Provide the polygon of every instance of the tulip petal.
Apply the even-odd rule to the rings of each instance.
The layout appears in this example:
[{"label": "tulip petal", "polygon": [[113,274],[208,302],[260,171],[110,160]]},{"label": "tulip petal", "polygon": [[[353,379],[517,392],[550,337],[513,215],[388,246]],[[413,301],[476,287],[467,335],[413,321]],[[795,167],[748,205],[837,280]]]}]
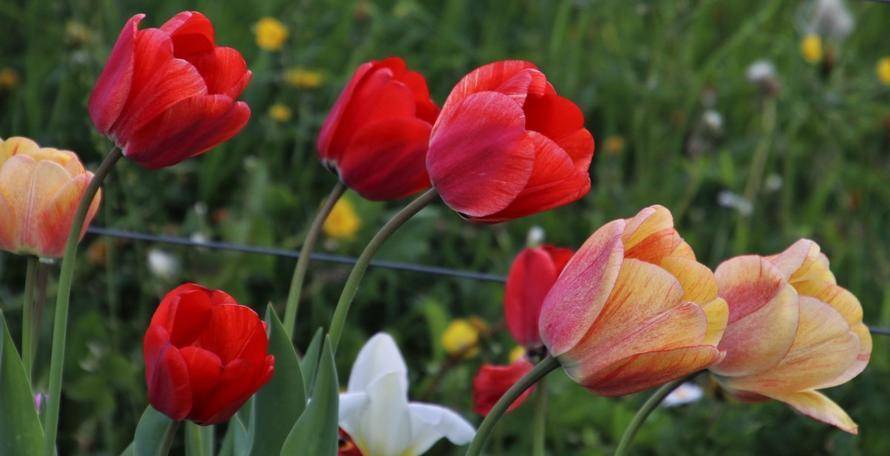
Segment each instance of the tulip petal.
[{"label": "tulip petal", "polygon": [[[484,416],[488,414],[494,406],[507,391],[511,387],[535,367],[524,357],[508,365],[482,364],[472,380],[474,412]],[[513,411],[525,402],[535,389],[534,385],[522,393],[508,407],[507,412]]]},{"label": "tulip petal", "polygon": [[[336,161],[339,157],[340,150],[334,151],[331,146],[335,136],[350,102],[354,97],[356,89],[362,82],[366,74],[374,68],[375,62],[368,62],[359,66],[331,109],[322,126],[319,133],[316,146],[322,160],[329,161]],[[335,155],[329,155],[330,152],[335,152]]]},{"label": "tulip petal", "polygon": [[[26,155],[15,155],[4,163],[0,170],[0,195],[4,196],[7,203],[18,216],[18,221],[27,220],[32,200],[31,196],[32,178],[38,164],[37,161]],[[25,235],[19,226],[16,243],[21,241],[21,236]]]},{"label": "tulip petal", "polygon": [[662,259],[659,265],[673,275],[680,283],[683,289],[684,293],[682,300],[703,304],[714,300],[718,294],[718,289],[716,280],[713,273],[710,269],[694,260],[684,257],[670,256]]},{"label": "tulip petal", "polygon": [[860,347],[858,337],[849,330],[849,325],[844,321],[842,316],[829,305],[810,297],[801,297],[799,323],[795,339],[791,347],[779,364],[760,374],[733,379],[731,383],[732,387],[767,394],[771,391],[798,391],[806,389],[815,389],[836,385],[835,380],[846,372],[855,361]]},{"label": "tulip petal", "polygon": [[363,454],[379,455],[401,455],[406,453],[412,443],[412,422],[406,392],[403,388],[402,382],[404,378],[401,372],[391,372],[378,377],[367,386],[367,394],[370,399],[362,417],[361,428],[354,434],[350,434]]},{"label": "tulip petal", "polygon": [[138,14],[130,18],[123,28],[109,56],[108,60],[91,93],[88,105],[90,117],[98,130],[104,134],[108,133],[119,117],[129,96],[133,77],[135,57],[135,43],[139,24],[146,15]]},{"label": "tulip petal", "polygon": [[235,49],[228,47],[216,47],[207,52],[203,52],[189,57],[188,61],[195,67],[205,81],[207,88],[207,93],[211,95],[218,94],[226,95],[233,99],[237,99],[251,80],[252,76],[242,55]]},{"label": "tulip petal", "polygon": [[538,322],[544,300],[554,283],[560,271],[556,269],[553,260],[546,250],[533,248],[523,250],[512,263],[505,286],[504,313],[509,330],[515,341],[523,346],[531,346],[540,344],[540,337],[538,327]]},{"label": "tulip petal", "polygon": [[4,140],[0,137],[0,166],[13,156],[21,154],[32,155],[40,149],[39,145],[31,139],[24,137],[11,137]]},{"label": "tulip petal", "polygon": [[179,347],[193,343],[202,333],[208,325],[212,314],[212,305],[205,289],[195,289],[187,284],[176,289],[168,294],[156,311],[150,325],[161,325],[169,331],[171,343]]},{"label": "tulip petal", "polygon": [[844,431],[854,435],[858,434],[858,426],[841,407],[824,395],[816,391],[802,391],[798,392],[769,394],[772,398],[786,403],[801,413],[824,423],[832,425]]},{"label": "tulip petal", "polygon": [[611,397],[635,393],[685,376],[705,368],[720,359],[720,353],[715,347],[702,345],[655,351],[638,354],[617,362],[602,371],[608,374],[591,379],[581,384],[601,395]]},{"label": "tulip petal", "polygon": [[380,332],[367,341],[360,351],[354,363],[350,374],[347,391],[352,392],[360,392],[365,391],[382,376],[393,374],[399,379],[398,384],[407,397],[408,385],[407,366],[395,342],[390,335]]},{"label": "tulip petal", "polygon": [[578,169],[587,170],[592,158],[591,152],[594,147],[593,138],[589,131],[584,128],[584,117],[579,107],[572,101],[556,94],[555,91],[550,90],[543,96],[529,96],[524,106],[524,111],[526,115],[526,128],[539,133],[551,139],[569,154]]},{"label": "tulip petal", "polygon": [[125,147],[129,158],[149,169],[162,168],[201,154],[234,136],[245,126],[250,116],[250,110],[244,102],[235,102],[225,95],[209,95],[195,97],[184,100],[177,104],[130,137]]},{"label": "tulip petal", "polygon": [[226,366],[236,359],[244,359],[254,362],[259,362],[266,356],[268,341],[262,322],[254,311],[247,306],[226,304],[212,306],[209,322],[198,339],[198,346],[211,351],[217,355]]},{"label": "tulip petal", "polygon": [[429,187],[429,178],[427,174],[425,161],[431,125],[422,120],[409,117],[403,117],[375,122],[359,129],[354,135],[348,147],[349,153],[343,155],[337,167],[342,181],[365,198],[372,200],[388,200],[402,198]]},{"label": "tulip petal", "polygon": [[592,234],[571,259],[544,300],[539,321],[539,327],[542,340],[552,355],[559,356],[572,348],[582,339],[598,317],[617,280],[622,263],[623,246],[620,239],[626,222],[620,220],[616,220],[602,227]]},{"label": "tulip petal", "polygon": [[726,261],[719,266],[715,274],[718,284],[720,297],[726,300],[729,306],[728,325],[718,348],[727,352],[723,361],[710,369],[720,375],[738,376],[758,373],[775,366],[789,350],[796,334],[799,307],[797,293],[785,280],[780,271],[768,261],[758,256],[741,256]]},{"label": "tulip petal", "polygon": [[211,352],[201,348],[193,346],[188,346],[180,349],[180,352],[188,368],[189,382],[192,394],[193,408],[199,410],[203,408],[204,401],[208,399],[207,396],[217,385],[222,373],[222,365],[218,356]]},{"label": "tulip petal", "polygon": [[153,407],[175,420],[182,420],[190,413],[192,406],[192,400],[188,368],[179,351],[169,341],[169,336],[161,326],[150,326],[145,335],[143,348],[146,365],[146,380],[148,387],[148,398]]},{"label": "tulip petal", "polygon": [[419,455],[425,453],[435,442],[444,437],[456,445],[464,445],[470,442],[475,435],[475,430],[466,420],[456,413],[446,408],[437,405],[421,403],[411,403],[409,407],[411,418],[412,440],[409,454]]},{"label": "tulip petal", "polygon": [[439,112],[438,106],[431,100],[427,82],[423,75],[418,72],[409,70],[406,64],[401,58],[395,57],[390,57],[377,62],[378,65],[388,67],[393,70],[395,78],[407,86],[415,96],[416,114],[417,118],[425,121],[431,125],[435,122]]},{"label": "tulip petal", "polygon": [[506,60],[489,63],[478,68],[465,75],[452,90],[443,106],[443,110],[452,109],[474,94],[489,91],[498,92],[510,97],[521,106],[525,103],[526,97],[529,93],[535,93],[543,95],[548,86],[546,78],[533,63],[527,61],[513,60]]},{"label": "tulip petal", "polygon": [[836,284],[835,278],[829,269],[829,263],[827,257],[820,252],[820,248],[818,244],[808,239],[800,239],[783,252],[766,258],[782,271],[788,281],[796,287],[798,282],[809,280],[817,280]]},{"label": "tulip petal", "polygon": [[211,21],[201,13],[192,11],[185,11],[178,14],[163,24],[160,29],[169,35],[174,46],[176,58],[184,58],[193,54],[213,51],[215,32]]},{"label": "tulip petal", "polygon": [[493,92],[484,92],[471,95],[457,105],[443,109],[431,136],[427,160],[427,168],[433,183],[443,199],[451,208],[470,217],[485,217],[506,209],[523,190],[531,177],[535,164],[535,145],[524,129],[525,118],[519,105],[505,95]]},{"label": "tulip petal", "polygon": [[15,210],[2,193],[0,193],[0,213],[5,214],[4,217],[0,217],[0,249],[14,252],[19,250],[16,240],[19,226],[15,223],[19,220]]},{"label": "tulip petal", "polygon": [[517,218],[558,207],[576,201],[585,195],[590,190],[590,177],[586,168],[579,171],[566,152],[550,139],[534,131],[526,133],[535,147],[535,158],[532,173],[525,187],[510,205],[505,209],[489,216],[479,218],[480,221],[497,222]]},{"label": "tulip petal", "polygon": [[663,259],[670,256],[685,258],[695,260],[693,251],[674,229],[673,217],[669,210],[659,204],[642,209],[636,216],[627,220],[627,226],[623,238],[626,258],[633,258],[659,265]]},{"label": "tulip petal", "polygon": [[[51,205],[56,195],[71,181],[71,177],[63,167],[52,161],[41,160],[37,162],[30,176],[31,180],[28,187],[21,189],[29,198],[23,212],[19,212],[23,215],[23,227],[20,233],[22,245],[36,247],[41,253],[54,254],[61,253],[50,249],[52,240],[42,237],[41,225],[45,222],[52,223],[53,221],[40,219],[45,209]],[[62,237],[67,238],[67,230],[64,230]]]},{"label": "tulip petal", "polygon": [[256,379],[260,371],[260,366],[256,363],[240,359],[236,359],[224,365],[215,388],[208,392],[200,408],[196,405],[189,418],[203,425],[217,424],[227,421],[253,394],[256,390]]},{"label": "tulip petal", "polygon": [[136,58],[133,71],[132,88],[125,107],[113,128],[114,135],[121,141],[127,141],[133,134],[166,111],[184,100],[207,94],[207,86],[198,70],[190,63],[182,59],[174,58],[172,42],[166,33],[157,29],[148,29],[138,32],[136,39]]},{"label": "tulip petal", "polygon": [[[56,194],[38,207],[36,222],[33,229],[39,240],[43,254],[56,257],[62,256],[67,239],[75,213],[85,192],[93,177],[93,173],[83,173],[71,180],[56,192]],[[101,201],[101,190],[99,190],[93,200],[87,212],[80,234],[81,238],[88,228],[97,212]]]},{"label": "tulip petal", "polygon": [[704,344],[713,345],[718,345],[722,338],[728,323],[729,309],[727,302],[721,298],[717,298],[701,306],[707,316],[708,326],[703,342]]}]

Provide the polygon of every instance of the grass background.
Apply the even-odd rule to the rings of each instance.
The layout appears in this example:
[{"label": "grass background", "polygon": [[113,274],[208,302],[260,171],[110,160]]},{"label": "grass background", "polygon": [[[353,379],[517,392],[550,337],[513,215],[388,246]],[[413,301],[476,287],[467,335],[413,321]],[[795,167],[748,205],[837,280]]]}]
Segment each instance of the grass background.
[{"label": "grass background", "polygon": [[[599,146],[591,170],[594,188],[582,201],[562,209],[497,226],[469,225],[439,203],[424,211],[391,240],[378,257],[504,274],[531,226],[543,227],[549,242],[575,247],[606,220],[633,215],[643,206],[660,202],[673,210],[680,231],[708,266],[741,252],[773,253],[804,236],[817,240],[830,257],[838,280],[860,297],[869,324],[890,326],[890,157],[890,90],[875,77],[875,63],[890,51],[886,37],[890,4],[849,2],[857,23],[849,39],[832,43],[833,65],[810,65],[799,55],[807,5],[798,1],[703,1],[536,0],[356,1],[352,0],[178,1],[0,0],[0,67],[18,72],[18,84],[0,90],[0,136],[27,135],[44,145],[71,148],[94,167],[110,144],[93,131],[85,106],[90,89],[124,21],[135,12],[148,12],[147,25],[156,26],[180,10],[199,9],[215,22],[218,42],[242,50],[255,76],[245,96],[255,114],[242,134],[204,157],[153,173],[124,162],[111,177],[96,225],[296,249],[316,206],[336,180],[315,160],[314,138],[326,113],[354,66],[365,60],[398,54],[427,76],[434,98],[441,103],[456,80],[474,67],[496,59],[523,58],[537,62],[560,92],[580,104]],[[161,295],[185,280],[222,288],[257,308],[284,302],[294,262],[266,257],[163,246],[182,263],[178,273],[167,277],[151,274],[146,261],[152,245],[87,237],[74,291],[61,431],[64,454],[117,454],[127,443],[145,403],[140,337]],[[780,404],[745,405],[728,401],[707,381],[707,398],[690,406],[656,412],[636,439],[635,451],[645,454],[889,454],[890,340],[877,337],[870,369],[847,385],[828,392],[861,424],[857,438],[798,416]],[[450,318],[478,315],[495,328],[501,327],[501,285],[377,269],[369,273],[355,303],[338,362],[343,379],[364,339],[383,329],[398,339],[408,360],[415,397],[447,363],[438,339]],[[547,440],[551,455],[608,454],[645,394],[614,400],[594,396],[554,374]],[[495,330],[487,337],[481,354],[446,371],[428,399],[455,408],[470,418],[470,381],[480,361],[504,362],[511,343],[506,332]],[[347,268],[317,263],[312,266],[299,318],[298,343],[303,348],[316,327],[327,324]],[[325,242],[321,250],[353,255],[400,203],[368,203],[351,194],[363,224],[354,242]],[[13,327],[18,325],[25,259],[0,253],[0,302]],[[504,421],[493,446],[493,454],[527,454],[532,407],[525,406]],[[264,15],[280,19],[291,32],[283,51],[268,53],[255,46],[252,25]],[[759,58],[773,61],[781,87],[776,97],[766,96],[745,78],[746,67]],[[324,83],[316,89],[298,89],[283,83],[283,72],[294,65],[323,72]],[[748,217],[717,203],[723,191],[749,196],[754,210]],[[50,326],[45,318],[36,382],[46,388]],[[293,119],[277,123],[266,114],[273,102],[291,107]],[[704,117],[709,109],[722,115],[721,129],[710,129]],[[433,454],[459,454],[450,445],[439,443]],[[51,298],[57,268],[50,267]]]}]

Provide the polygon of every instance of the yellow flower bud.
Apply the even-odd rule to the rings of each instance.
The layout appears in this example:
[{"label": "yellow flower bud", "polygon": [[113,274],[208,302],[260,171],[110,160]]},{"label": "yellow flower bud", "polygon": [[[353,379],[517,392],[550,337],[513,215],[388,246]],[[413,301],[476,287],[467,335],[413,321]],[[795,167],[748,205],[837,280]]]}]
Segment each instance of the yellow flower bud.
[{"label": "yellow flower bud", "polygon": [[325,235],[331,238],[339,240],[353,240],[361,225],[361,220],[356,212],[352,203],[348,199],[342,198],[334,205],[322,228]]},{"label": "yellow flower bud", "polygon": [[480,328],[469,319],[455,319],[449,325],[443,333],[441,337],[441,342],[444,349],[450,356],[461,356],[467,358],[475,356],[478,352],[478,346],[480,335]]},{"label": "yellow flower bud", "polygon": [[813,34],[808,34],[803,39],[800,46],[803,58],[809,63],[814,64],[819,63],[822,59],[824,54],[822,41],[819,35]]},{"label": "yellow flower bud", "polygon": [[262,49],[268,51],[277,51],[281,49],[289,34],[289,29],[280,21],[271,17],[264,17],[255,24],[256,43]]}]

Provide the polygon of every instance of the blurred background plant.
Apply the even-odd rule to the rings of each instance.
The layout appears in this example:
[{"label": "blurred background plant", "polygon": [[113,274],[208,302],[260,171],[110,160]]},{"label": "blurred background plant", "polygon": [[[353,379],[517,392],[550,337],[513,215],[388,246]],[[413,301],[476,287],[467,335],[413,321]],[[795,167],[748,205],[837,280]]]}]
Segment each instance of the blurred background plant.
[{"label": "blurred background plant", "polygon": [[[398,54],[427,77],[434,97],[440,103],[459,77],[474,67],[495,59],[522,58],[537,62],[560,92],[581,105],[599,145],[592,168],[593,190],[583,201],[551,212],[497,226],[472,226],[435,203],[399,231],[377,258],[504,274],[533,226],[550,242],[575,247],[604,221],[632,215],[643,205],[661,203],[674,212],[679,230],[708,266],[743,252],[776,253],[801,236],[815,238],[832,258],[839,281],[861,298],[867,323],[890,326],[890,51],[886,38],[890,4],[833,0],[728,2],[716,0],[689,1],[547,0],[496,1],[345,0],[183,1],[0,0],[0,136],[26,135],[43,144],[75,150],[93,169],[109,145],[92,130],[86,110],[87,95],[121,26],[132,13],[146,12],[153,27],[182,9],[199,9],[213,19],[219,42],[242,50],[255,76],[245,95],[255,114],[244,132],[208,155],[153,174],[131,165],[120,166],[106,187],[104,208],[94,225],[212,240],[296,248],[319,202],[336,180],[315,159],[314,138],[343,82],[361,61]],[[247,305],[284,304],[293,260],[151,244],[88,236],[73,298],[61,434],[64,454],[116,454],[125,446],[146,403],[140,337],[162,293],[188,279],[226,290]],[[372,268],[357,298],[338,359],[342,379],[363,342],[378,330],[392,333],[405,352],[415,394],[471,415],[471,376],[483,361],[506,363],[513,345],[502,321],[502,288],[499,284]],[[857,438],[795,415],[781,404],[749,405],[727,401],[715,385],[704,383],[701,400],[654,414],[635,440],[635,451],[653,454],[890,454],[890,435],[882,431],[890,420],[890,340],[878,337],[869,370],[851,383],[829,393],[862,425]],[[595,397],[555,373],[547,387],[552,390],[547,445],[553,455],[610,453],[644,394],[616,400]],[[400,204],[371,203],[349,194],[325,228],[320,251],[353,255]],[[316,327],[327,323],[349,267],[313,262],[296,331],[298,346],[305,347]],[[523,406],[506,418],[491,447],[494,454],[524,454],[530,447],[531,407]],[[16,326],[25,274],[25,259],[0,254],[0,306]],[[43,326],[37,366],[47,365],[50,326]],[[438,444],[431,454],[455,454],[447,444]],[[46,371],[36,371],[35,384],[46,388]],[[56,269],[51,270],[49,294],[53,295]]]}]

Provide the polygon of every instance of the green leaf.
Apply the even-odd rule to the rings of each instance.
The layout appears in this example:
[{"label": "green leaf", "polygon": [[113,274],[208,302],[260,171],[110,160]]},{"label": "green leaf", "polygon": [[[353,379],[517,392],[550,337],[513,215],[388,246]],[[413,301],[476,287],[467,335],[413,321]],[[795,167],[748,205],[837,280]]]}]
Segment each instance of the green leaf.
[{"label": "green leaf", "polygon": [[289,434],[282,448],[281,455],[307,454],[323,456],[335,456],[338,451],[338,435],[339,391],[338,380],[329,338],[326,338],[317,372],[317,377],[311,400]]},{"label": "green leaf", "polygon": [[311,395],[315,379],[323,341],[323,331],[320,327],[313,337],[301,361],[301,369],[303,374],[306,396]]},{"label": "green leaf", "polygon": [[270,351],[275,357],[275,372],[271,380],[255,395],[251,412],[250,427],[251,455],[260,456],[278,454],[292,427],[304,410],[306,403],[306,396],[303,376],[295,349],[273,307],[269,304],[266,314],[266,321],[270,331]]},{"label": "green leaf", "polygon": [[34,403],[34,397],[20,357],[11,337],[2,312],[0,310],[0,455],[17,455],[36,454],[40,453],[44,436],[42,427]]},{"label": "green leaf", "polygon": [[186,456],[213,456],[214,452],[213,432],[215,427],[211,426],[201,426],[192,422],[187,422],[185,427],[186,435]]},{"label": "green leaf", "polygon": [[134,438],[134,456],[167,456],[174,437],[179,424],[169,418],[149,405],[144,412],[137,425]]}]

